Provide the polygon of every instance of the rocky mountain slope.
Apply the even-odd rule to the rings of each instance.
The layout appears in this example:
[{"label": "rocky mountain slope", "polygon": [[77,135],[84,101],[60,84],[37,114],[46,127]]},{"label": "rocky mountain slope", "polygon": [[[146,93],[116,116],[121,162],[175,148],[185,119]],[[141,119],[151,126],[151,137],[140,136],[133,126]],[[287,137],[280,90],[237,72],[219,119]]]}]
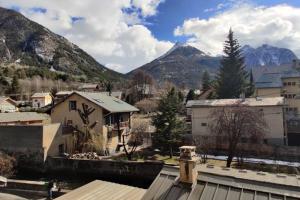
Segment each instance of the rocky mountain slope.
[{"label": "rocky mountain slope", "polygon": [[42,26],[28,19],[16,11],[6,9],[0,7],[0,63],[18,63],[22,65],[32,66],[41,68],[45,68],[50,70],[71,75],[78,77],[85,77],[90,80],[92,79],[96,80],[109,79],[119,79],[123,77],[123,75],[107,68],[100,64],[93,58],[77,46],[73,44],[66,39],[54,33]]},{"label": "rocky mountain slope", "polygon": [[149,63],[144,65],[139,68],[128,73],[129,76],[133,74],[138,70],[142,70],[152,75],[158,83],[162,83],[165,81],[169,81],[174,83],[179,86],[185,85],[185,86],[198,88],[200,85],[202,74],[205,69],[211,72],[215,72],[219,66],[220,58],[210,56],[199,50],[191,46],[184,44],[180,43],[176,43],[169,51],[160,57]]},{"label": "rocky mountain slope", "polygon": [[254,68],[266,66],[267,67],[275,67],[284,65],[292,63],[293,60],[298,58],[297,57],[291,50],[284,48],[279,48],[265,44],[257,48],[254,48],[248,45],[245,45],[242,49],[245,59],[246,66],[249,68]]},{"label": "rocky mountain slope", "polygon": [[[180,43],[176,43],[168,52],[153,61],[138,68],[132,71],[128,74],[129,76],[139,70],[142,70],[152,75],[157,82],[161,83],[165,81],[169,81],[179,86],[181,85],[185,85],[192,88],[197,88],[200,86],[202,74],[204,70],[208,70],[212,75],[216,74],[220,64],[221,57],[216,57],[208,55],[194,47]],[[267,69],[276,68],[276,70],[280,70],[289,66],[293,60],[297,58],[295,54],[290,49],[279,48],[268,45],[263,45],[255,49],[248,45],[245,45],[242,49],[245,59],[246,68],[249,70],[254,69],[256,75],[258,76]]]}]

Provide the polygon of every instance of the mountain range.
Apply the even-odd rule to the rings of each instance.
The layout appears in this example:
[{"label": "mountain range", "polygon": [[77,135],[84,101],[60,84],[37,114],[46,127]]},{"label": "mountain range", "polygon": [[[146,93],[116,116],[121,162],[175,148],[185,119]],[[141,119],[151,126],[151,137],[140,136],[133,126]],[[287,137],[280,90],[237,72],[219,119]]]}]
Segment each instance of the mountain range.
[{"label": "mountain range", "polygon": [[88,79],[100,80],[105,79],[118,79],[123,77],[123,75],[107,68],[99,63],[84,51],[77,46],[73,44],[63,37],[56,34],[44,27],[28,19],[18,12],[0,7],[0,63],[19,63],[20,65],[33,66],[41,68],[45,68],[50,70],[75,76],[82,76]]},{"label": "mountain range", "polygon": [[[6,64],[17,63],[26,66],[32,66],[36,68],[67,74],[76,77],[83,77],[92,82],[104,80],[122,80],[130,78],[136,71],[141,70],[153,76],[157,83],[162,83],[168,81],[172,82],[179,86],[185,86],[193,88],[197,88],[200,86],[202,74],[206,70],[214,76],[220,66],[221,56],[213,56],[187,44],[181,43],[177,43],[167,52],[156,59],[124,75],[107,68],[74,44],[73,44],[63,37],[56,34],[44,27],[28,19],[18,12],[0,7],[0,64]],[[249,45],[242,46],[242,51],[245,58],[245,63],[248,70],[253,69],[258,75],[267,69],[273,69],[280,70],[290,65],[297,56],[289,49],[275,47],[265,44],[259,47],[254,48]]]},{"label": "mountain range", "polygon": [[[200,86],[202,74],[206,70],[214,76],[220,66],[221,56],[211,56],[196,48],[182,43],[176,43],[168,52],[156,59],[128,73],[129,77],[130,76],[139,70],[141,70],[152,75],[157,82],[161,83],[165,81],[169,81],[179,86],[184,85],[189,87],[196,88]],[[245,65],[248,70],[252,69],[255,71],[255,75],[258,76],[267,69],[276,69],[277,71],[285,68],[292,63],[292,61],[298,57],[289,49],[275,47],[265,44],[259,47],[254,48],[249,45],[246,45],[241,48],[243,56],[245,57]]]}]

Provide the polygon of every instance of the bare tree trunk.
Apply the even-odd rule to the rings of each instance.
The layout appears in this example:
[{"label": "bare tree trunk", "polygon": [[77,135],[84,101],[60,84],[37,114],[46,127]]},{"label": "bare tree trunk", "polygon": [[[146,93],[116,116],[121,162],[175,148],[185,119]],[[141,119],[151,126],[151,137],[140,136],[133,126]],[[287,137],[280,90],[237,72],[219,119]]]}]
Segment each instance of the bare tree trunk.
[{"label": "bare tree trunk", "polygon": [[173,156],[173,151],[172,146],[173,145],[169,144],[169,157],[172,158]]}]

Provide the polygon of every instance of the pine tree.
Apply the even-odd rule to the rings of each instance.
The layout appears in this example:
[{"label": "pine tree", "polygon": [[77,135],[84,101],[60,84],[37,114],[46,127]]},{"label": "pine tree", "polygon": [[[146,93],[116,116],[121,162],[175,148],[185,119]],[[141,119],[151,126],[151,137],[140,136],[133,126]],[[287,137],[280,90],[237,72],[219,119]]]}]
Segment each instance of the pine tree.
[{"label": "pine tree", "polygon": [[159,148],[164,151],[168,151],[171,159],[173,155],[173,149],[181,140],[181,135],[185,130],[183,121],[181,121],[177,116],[178,111],[179,113],[180,107],[180,102],[178,98],[178,94],[173,87],[166,95],[162,97],[159,103],[157,115],[154,116],[152,120],[153,125],[155,126],[157,131],[153,139],[154,146]]},{"label": "pine tree", "polygon": [[186,103],[191,100],[194,100],[195,98],[195,93],[193,89],[190,89],[187,95],[186,99]]},{"label": "pine tree", "polygon": [[202,76],[202,89],[203,91],[207,91],[209,89],[210,85],[210,76],[208,72],[208,71],[205,70]]},{"label": "pine tree", "polygon": [[244,58],[241,53],[240,44],[239,46],[238,40],[234,38],[233,31],[230,29],[228,36],[228,40],[225,41],[224,50],[224,55],[221,61],[221,66],[218,73],[217,78],[216,91],[218,98],[226,98],[224,99],[233,98],[239,98],[241,94],[245,92],[246,81],[248,74],[245,69]]},{"label": "pine tree", "polygon": [[254,81],[252,69],[251,70],[249,80],[249,84],[247,90],[246,97],[251,97],[254,93],[255,90]]},{"label": "pine tree", "polygon": [[8,91],[12,94],[18,94],[18,93],[20,89],[20,88],[17,76],[15,75],[13,78],[10,88],[10,91]]}]

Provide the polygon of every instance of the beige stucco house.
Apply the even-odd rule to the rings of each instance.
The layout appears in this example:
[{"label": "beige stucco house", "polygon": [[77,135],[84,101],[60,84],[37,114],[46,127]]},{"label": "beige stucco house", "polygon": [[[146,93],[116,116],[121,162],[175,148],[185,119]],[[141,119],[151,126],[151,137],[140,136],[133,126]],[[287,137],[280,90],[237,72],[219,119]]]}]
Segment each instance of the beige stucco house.
[{"label": "beige stucco house", "polygon": [[294,126],[295,123],[300,123],[300,79],[300,60],[294,60],[292,69],[281,72],[277,72],[273,73],[271,72],[267,72],[261,75],[255,83],[255,96],[260,97],[280,97],[280,96],[285,98],[285,110],[284,108],[287,124],[287,135],[291,144],[289,141],[288,145],[296,145],[300,146],[300,130],[298,125]]},{"label": "beige stucco house", "polygon": [[265,131],[265,138],[264,142],[269,144],[273,144],[284,145],[286,138],[285,130],[283,109],[284,101],[284,97],[274,97],[272,98],[257,98],[235,99],[226,99],[204,100],[198,100],[188,101],[187,108],[190,108],[191,115],[192,131],[192,136],[209,136],[213,135],[209,128],[209,124],[213,123],[211,117],[210,118],[211,113],[214,109],[221,108],[227,106],[243,105],[251,107],[259,112],[263,112],[264,117],[267,124],[267,127]]},{"label": "beige stucco house", "polygon": [[[59,103],[54,106],[51,111],[51,118],[53,123],[60,123],[64,126],[71,126],[80,131],[84,131],[84,124],[81,118],[78,110],[83,110],[83,105],[87,105],[91,109],[95,110],[90,114],[89,118],[90,124],[94,124],[93,128],[92,128],[96,135],[97,134],[102,135],[103,140],[102,143],[106,151],[113,153],[119,150],[122,145],[122,134],[129,133],[131,126],[131,113],[138,111],[138,109],[115,97],[106,95],[102,93],[78,92],[74,92],[65,99]],[[120,122],[118,127],[118,121]]]},{"label": "beige stucco house", "polygon": [[7,113],[14,112],[18,111],[17,103],[15,101],[8,97],[0,97],[0,113]]},{"label": "beige stucco house", "polygon": [[33,94],[31,98],[32,100],[32,107],[35,108],[40,108],[48,105],[52,103],[53,99],[52,95],[50,95],[52,94],[48,92],[46,93],[37,93]]}]

